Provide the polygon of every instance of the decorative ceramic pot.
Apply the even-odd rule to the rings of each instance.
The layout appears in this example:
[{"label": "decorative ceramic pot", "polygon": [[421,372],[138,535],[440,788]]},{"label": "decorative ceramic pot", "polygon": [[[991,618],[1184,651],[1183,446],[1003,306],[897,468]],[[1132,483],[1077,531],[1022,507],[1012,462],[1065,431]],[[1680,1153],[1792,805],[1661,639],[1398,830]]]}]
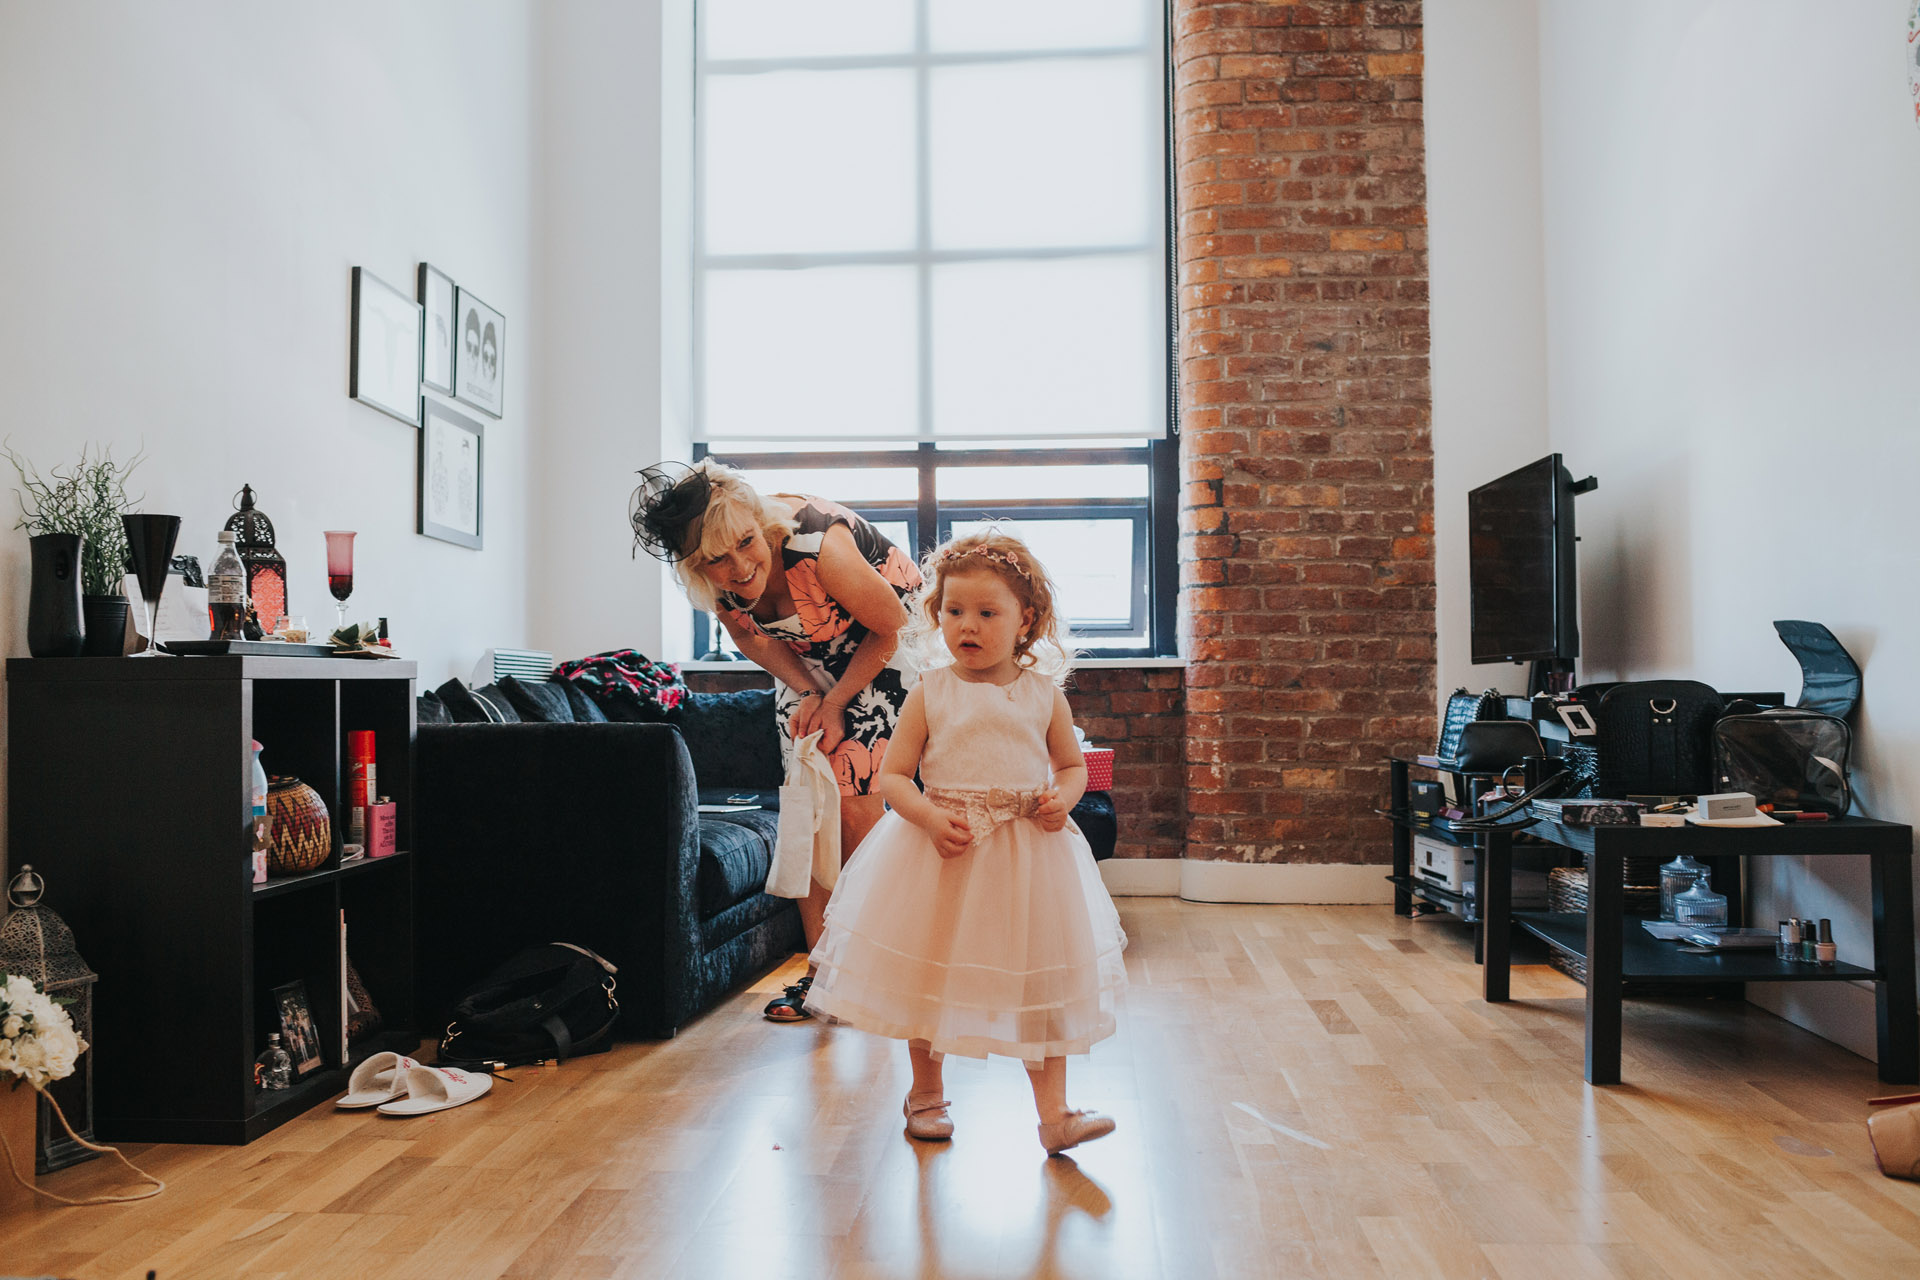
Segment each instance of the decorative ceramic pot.
[{"label": "decorative ceramic pot", "polygon": [[84,540],[82,534],[52,533],[30,537],[31,577],[28,637],[29,654],[36,658],[78,656],[82,651],[85,634],[82,619],[80,566]]},{"label": "decorative ceramic pot", "polygon": [[130,601],[124,595],[106,596],[83,596],[82,603],[85,622],[85,639],[81,656],[123,656],[125,651],[125,635]]},{"label": "decorative ceramic pot", "polygon": [[329,810],[317,790],[295,778],[276,776],[270,780],[268,799],[271,833],[269,868],[271,874],[285,876],[314,871],[327,861],[332,851],[332,837]]}]

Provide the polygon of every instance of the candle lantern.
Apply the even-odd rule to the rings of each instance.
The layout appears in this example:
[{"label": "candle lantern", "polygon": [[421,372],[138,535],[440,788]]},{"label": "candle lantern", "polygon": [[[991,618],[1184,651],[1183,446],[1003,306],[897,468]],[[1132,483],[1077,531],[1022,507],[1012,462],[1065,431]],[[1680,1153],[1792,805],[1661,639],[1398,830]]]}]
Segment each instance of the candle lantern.
[{"label": "candle lantern", "polygon": [[278,620],[288,615],[286,562],[276,549],[273,525],[264,513],[254,506],[254,497],[250,486],[243,486],[236,513],[228,519],[224,527],[235,532],[235,548],[247,576],[249,598],[262,629],[273,631]]},{"label": "candle lantern", "polygon": [[[73,1073],[46,1086],[57,1099],[74,1133],[89,1141],[94,1141],[92,989],[98,978],[78,953],[71,929],[57,913],[38,904],[44,892],[44,881],[27,865],[10,882],[7,897],[13,908],[0,924],[0,972],[28,977],[65,1008],[79,1035],[89,1047],[78,1056]],[[38,1114],[35,1169],[42,1174],[94,1158],[98,1153],[69,1137],[44,1096],[36,1099]]]}]

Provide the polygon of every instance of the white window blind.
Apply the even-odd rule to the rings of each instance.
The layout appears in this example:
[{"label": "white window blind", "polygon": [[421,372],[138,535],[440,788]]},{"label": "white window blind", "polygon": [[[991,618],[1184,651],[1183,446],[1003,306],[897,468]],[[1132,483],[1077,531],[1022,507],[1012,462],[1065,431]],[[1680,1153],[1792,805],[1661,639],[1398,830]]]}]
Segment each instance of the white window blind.
[{"label": "white window blind", "polygon": [[1162,438],[1168,430],[1163,3],[1151,0],[699,0],[695,236],[696,436],[708,444],[794,449],[932,442]]}]

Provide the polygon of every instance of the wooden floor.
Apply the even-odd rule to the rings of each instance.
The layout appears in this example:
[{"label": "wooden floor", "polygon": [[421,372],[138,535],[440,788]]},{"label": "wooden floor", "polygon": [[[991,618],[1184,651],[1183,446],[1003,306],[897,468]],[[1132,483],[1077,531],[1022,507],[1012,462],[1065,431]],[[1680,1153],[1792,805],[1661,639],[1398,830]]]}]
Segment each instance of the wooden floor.
[{"label": "wooden floor", "polygon": [[[1584,1086],[1580,989],[1545,967],[1516,969],[1513,1005],[1483,1005],[1467,933],[1453,921],[1396,919],[1388,909],[1193,905],[1165,899],[1121,899],[1132,979],[1118,1036],[1069,1069],[1072,1100],[1117,1115],[1119,1132],[1064,1159],[1043,1158],[1019,1066],[949,1064],[956,1140],[923,1146],[901,1135],[904,1051],[847,1028],[772,1025],[756,1016],[777,974],[663,1042],[638,1043],[562,1069],[523,1069],[470,1107],[411,1121],[319,1109],[246,1148],[130,1147],[171,1189],[134,1207],[38,1210],[0,1221],[0,1273],[84,1277],[431,1277],[1195,1277],[1775,1278],[1920,1277],[1920,1185],[1881,1178],[1866,1143],[1863,1100],[1881,1091],[1870,1064],[1745,1004],[1630,1002],[1621,1087]],[[47,1178],[65,1195],[101,1191],[116,1181],[108,1161]]]}]

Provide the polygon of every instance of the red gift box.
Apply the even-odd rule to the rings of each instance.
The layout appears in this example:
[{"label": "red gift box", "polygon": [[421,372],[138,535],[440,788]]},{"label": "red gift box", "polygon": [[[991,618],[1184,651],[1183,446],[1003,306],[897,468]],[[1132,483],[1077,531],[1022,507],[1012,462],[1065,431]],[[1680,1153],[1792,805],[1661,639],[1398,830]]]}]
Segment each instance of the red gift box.
[{"label": "red gift box", "polygon": [[1087,791],[1109,791],[1113,784],[1114,751],[1110,749],[1088,748],[1083,751],[1088,774]]}]

